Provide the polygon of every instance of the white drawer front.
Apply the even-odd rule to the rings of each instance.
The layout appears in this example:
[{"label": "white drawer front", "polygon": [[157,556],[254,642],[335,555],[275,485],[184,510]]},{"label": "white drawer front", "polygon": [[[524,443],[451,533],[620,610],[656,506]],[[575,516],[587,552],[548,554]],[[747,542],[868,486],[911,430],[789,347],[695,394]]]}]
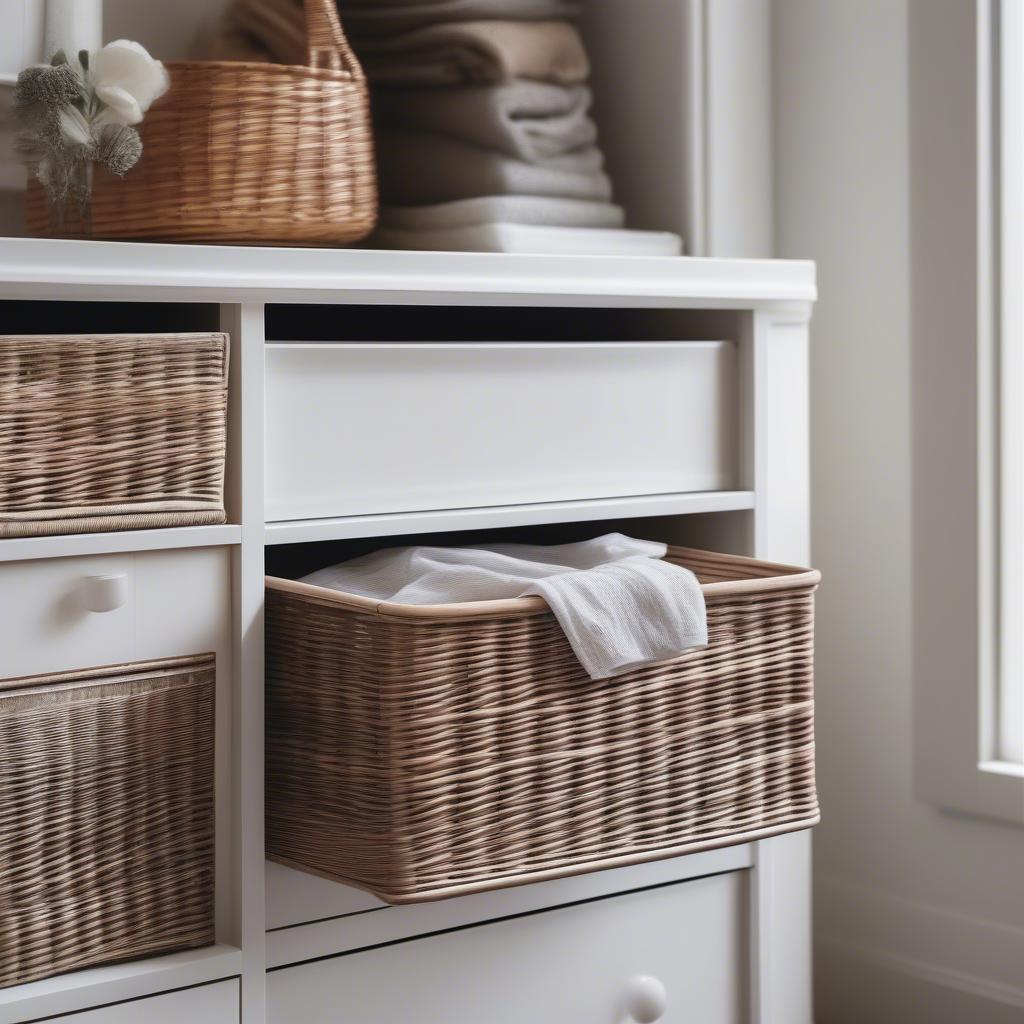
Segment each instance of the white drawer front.
[{"label": "white drawer front", "polygon": [[70,670],[100,665],[198,653],[227,651],[226,627],[230,596],[230,557],[227,548],[200,548],[65,558],[0,564],[0,678]]},{"label": "white drawer front", "polygon": [[229,980],[145,998],[127,1001],[92,1010],[51,1018],[56,1024],[143,1024],[234,1024],[238,1023],[240,1010],[238,980]]},{"label": "white drawer front", "polygon": [[736,350],[730,342],[653,343],[377,344],[276,344],[267,346],[266,413],[266,513],[270,521],[730,489],[736,486]]},{"label": "white drawer front", "polygon": [[270,972],[267,979],[268,1024],[403,1024],[410,1021],[437,1024],[486,1021],[490,1024],[616,1024],[630,1020],[631,978],[654,977],[664,986],[667,1007],[658,1019],[663,1024],[738,1024],[746,1019],[745,873],[736,872],[596,901]]}]

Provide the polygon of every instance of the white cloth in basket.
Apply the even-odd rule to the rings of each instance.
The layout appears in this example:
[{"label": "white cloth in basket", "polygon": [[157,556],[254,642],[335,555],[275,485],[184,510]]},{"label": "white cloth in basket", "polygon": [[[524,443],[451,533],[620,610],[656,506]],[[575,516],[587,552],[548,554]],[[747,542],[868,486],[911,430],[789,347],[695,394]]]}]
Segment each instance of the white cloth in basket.
[{"label": "white cloth in basket", "polygon": [[414,605],[443,604],[511,598],[534,594],[546,599],[583,668],[594,680],[614,676],[642,666],[673,658],[691,648],[707,644],[706,610],[700,586],[693,572],[661,560],[666,552],[665,544],[634,539],[616,533],[579,543],[553,546],[502,544],[455,548],[421,546],[387,549],[305,575],[302,582],[378,600]]}]

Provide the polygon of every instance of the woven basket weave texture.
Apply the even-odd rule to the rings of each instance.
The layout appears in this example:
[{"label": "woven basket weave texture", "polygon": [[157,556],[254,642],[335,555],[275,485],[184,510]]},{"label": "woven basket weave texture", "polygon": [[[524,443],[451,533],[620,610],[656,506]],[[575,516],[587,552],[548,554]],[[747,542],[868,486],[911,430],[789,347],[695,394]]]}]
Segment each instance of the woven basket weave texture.
[{"label": "woven basket weave texture", "polygon": [[29,234],[47,236],[264,244],[329,245],[358,241],[374,228],[377,212],[377,186],[366,79],[342,32],[334,0],[305,0],[309,66],[213,61],[167,62],[172,88],[148,112],[139,127],[144,146],[140,161],[123,179],[97,168],[94,180],[89,223],[70,210],[62,222],[55,219],[37,182],[29,186],[26,217]]},{"label": "woven basket weave texture", "polygon": [[57,336],[0,336],[0,538],[225,523],[223,495],[226,433],[228,340],[223,334],[179,334],[171,335]]},{"label": "woven basket weave texture", "polygon": [[706,587],[710,646],[610,680],[591,681],[579,666],[557,622],[539,598],[422,608],[380,604],[291,581],[267,579],[267,750],[268,854],[278,861],[362,888],[393,904],[422,901],[728,845],[813,825],[819,819],[814,779],[812,666],[813,599],[818,573],[674,547],[667,557],[694,570]]},{"label": "woven basket weave texture", "polygon": [[0,682],[0,987],[29,982],[67,971],[213,943],[214,871],[214,657],[205,655]]}]

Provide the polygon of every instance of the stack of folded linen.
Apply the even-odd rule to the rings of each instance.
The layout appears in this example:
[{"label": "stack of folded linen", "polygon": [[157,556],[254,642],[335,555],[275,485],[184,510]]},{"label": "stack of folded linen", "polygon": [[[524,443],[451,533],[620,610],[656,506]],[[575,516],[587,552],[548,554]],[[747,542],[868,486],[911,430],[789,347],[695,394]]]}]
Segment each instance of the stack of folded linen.
[{"label": "stack of folded linen", "polygon": [[569,0],[346,0],[345,25],[371,84],[383,208],[374,244],[398,248],[673,255],[681,251],[678,237],[664,233],[623,231],[624,211],[612,202],[612,189],[590,111],[589,60],[573,19],[579,5]]},{"label": "stack of folded linen", "polygon": [[[615,205],[590,109],[589,60],[573,19],[579,12],[579,0],[346,0],[342,6],[345,29],[370,82],[381,192],[380,226],[370,243],[391,248],[600,254],[677,255],[681,239],[670,233],[625,231],[622,207]],[[304,63],[305,45],[302,0],[232,0],[213,56]]]}]

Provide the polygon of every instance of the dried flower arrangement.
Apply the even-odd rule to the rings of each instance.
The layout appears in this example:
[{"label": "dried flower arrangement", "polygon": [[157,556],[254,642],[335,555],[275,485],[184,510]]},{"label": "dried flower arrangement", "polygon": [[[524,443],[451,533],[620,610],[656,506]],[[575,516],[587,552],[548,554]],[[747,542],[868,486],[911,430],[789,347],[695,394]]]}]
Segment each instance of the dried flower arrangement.
[{"label": "dried flower arrangement", "polygon": [[71,59],[62,51],[56,52],[49,65],[30,66],[19,74],[14,95],[14,109],[17,125],[16,147],[22,159],[39,180],[57,216],[62,219],[66,204],[74,202],[87,223],[94,163],[121,177],[133,167],[142,153],[142,141],[136,127],[152,103],[167,91],[170,82],[165,68],[138,43],[119,39],[90,54],[84,49]]}]

